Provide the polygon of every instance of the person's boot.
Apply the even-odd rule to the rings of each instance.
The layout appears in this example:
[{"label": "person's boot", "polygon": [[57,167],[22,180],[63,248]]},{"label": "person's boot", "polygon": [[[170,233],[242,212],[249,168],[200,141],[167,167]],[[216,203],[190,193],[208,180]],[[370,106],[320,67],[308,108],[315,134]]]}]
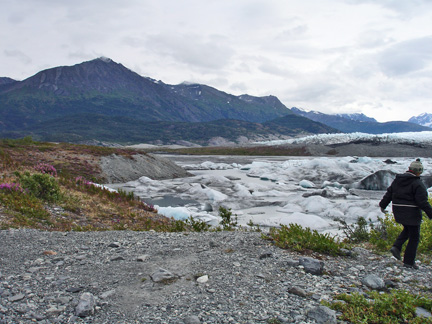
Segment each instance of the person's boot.
[{"label": "person's boot", "polygon": [[414,269],[416,270],[420,268],[415,264],[411,265],[406,263],[405,262],[403,266],[407,268]]},{"label": "person's boot", "polygon": [[401,260],[401,254],[400,254],[401,252],[397,247],[393,246],[390,250],[390,251],[394,257],[398,260]]}]

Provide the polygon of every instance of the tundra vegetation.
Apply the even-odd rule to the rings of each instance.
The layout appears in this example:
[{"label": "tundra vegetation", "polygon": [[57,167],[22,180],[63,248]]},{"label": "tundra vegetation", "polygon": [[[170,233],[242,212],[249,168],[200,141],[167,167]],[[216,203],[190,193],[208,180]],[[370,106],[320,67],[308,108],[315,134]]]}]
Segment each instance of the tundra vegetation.
[{"label": "tundra vegetation", "polygon": [[[221,206],[218,213],[221,218],[220,226],[212,227],[205,223],[191,218],[183,221],[166,218],[158,214],[155,208],[139,200],[131,193],[111,191],[96,183],[103,181],[97,158],[115,153],[125,156],[130,156],[137,153],[129,150],[107,148],[81,145],[44,143],[36,142],[27,137],[19,140],[0,139],[0,229],[21,228],[32,228],[50,231],[90,231],[121,230],[178,232],[197,231],[247,230],[262,231],[259,227],[250,222],[247,227],[238,227],[236,216],[231,210]],[[285,225],[261,234],[263,238],[281,248],[296,251],[300,253],[344,257],[342,252],[355,246],[361,246],[379,253],[387,252],[401,230],[401,226],[395,223],[391,214],[387,214],[374,223],[361,217],[351,226],[340,219],[343,238],[321,233],[295,224]],[[415,318],[415,307],[420,306],[432,312],[431,292],[426,290],[424,296],[414,295],[402,290],[393,290],[385,293],[354,294],[335,296],[336,302],[326,305],[341,312],[342,319],[354,323],[432,323],[432,319]],[[432,247],[432,221],[425,219],[422,225],[422,238],[418,250],[420,260],[430,264]]]}]

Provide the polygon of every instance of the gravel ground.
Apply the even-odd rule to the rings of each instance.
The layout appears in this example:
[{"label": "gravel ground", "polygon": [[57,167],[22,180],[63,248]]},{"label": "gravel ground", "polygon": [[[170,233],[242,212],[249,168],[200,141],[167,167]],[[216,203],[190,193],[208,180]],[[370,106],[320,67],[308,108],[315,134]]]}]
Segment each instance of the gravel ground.
[{"label": "gravel ground", "polygon": [[277,248],[261,238],[259,233],[243,232],[189,233],[166,233],[119,231],[105,232],[45,232],[34,230],[0,230],[0,323],[230,323],[325,323],[339,323],[334,312],[320,305],[320,300],[330,300],[338,293],[395,287],[416,292],[432,290],[431,265],[421,265],[419,270],[406,269],[390,255],[381,256],[360,248],[355,249],[355,255],[346,257],[331,257],[315,255],[306,256]]}]

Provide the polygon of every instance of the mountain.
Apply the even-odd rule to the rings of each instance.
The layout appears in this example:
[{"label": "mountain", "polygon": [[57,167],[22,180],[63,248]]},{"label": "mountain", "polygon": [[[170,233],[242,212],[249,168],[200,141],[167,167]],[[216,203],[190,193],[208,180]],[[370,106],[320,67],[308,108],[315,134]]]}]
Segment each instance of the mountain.
[{"label": "mountain", "polygon": [[407,121],[413,123],[427,127],[431,127],[432,129],[432,114],[428,113],[423,113],[415,117],[412,117]]},{"label": "mountain", "polygon": [[145,121],[168,121],[201,122],[228,118],[256,122],[262,122],[292,113],[276,98],[258,98],[248,101],[204,85],[169,85],[141,76],[118,63],[106,58],[100,58],[72,66],[65,66],[44,70],[25,80],[8,84],[0,89],[0,119],[3,123],[0,127],[0,131],[14,131],[56,118],[82,114],[96,114],[115,117],[123,116]]},{"label": "mountain", "polygon": [[207,145],[213,137],[222,137],[229,141],[237,142],[240,137],[245,137],[251,140],[262,140],[277,139],[304,134],[330,133],[338,131],[327,126],[293,114],[262,123],[256,123],[238,120],[224,119],[214,121],[193,123],[187,122],[153,121],[148,123],[129,117],[114,117],[92,114],[80,114],[50,120],[39,124],[29,129],[17,131],[3,132],[4,137],[14,138],[31,135],[36,139],[46,141],[69,142],[82,142],[93,140],[121,143],[154,143],[173,144],[180,140],[187,141],[202,145]]},{"label": "mountain", "polygon": [[0,86],[13,83],[17,82],[16,80],[6,77],[0,77]]},{"label": "mountain", "polygon": [[336,114],[335,116],[341,117],[347,119],[355,121],[364,122],[377,122],[375,119],[367,116],[362,113],[354,113],[352,114]]},{"label": "mountain", "polygon": [[[292,114],[269,121],[261,123],[266,127],[284,135],[297,135],[303,133],[321,134],[324,133],[339,133],[340,131],[336,129],[319,122],[314,122],[307,118],[298,115]],[[286,133],[288,128],[290,130],[290,134]]]},{"label": "mountain", "polygon": [[[166,143],[181,139],[198,142],[204,144],[212,137],[221,136],[232,140],[242,135],[251,138],[289,136],[298,134],[336,131],[329,127],[295,115],[274,96],[256,97],[249,95],[234,96],[206,85],[184,83],[177,85],[170,85],[147,77],[143,77],[111,59],[103,57],[71,66],[63,66],[44,70],[22,81],[14,81],[4,80],[4,84],[0,87],[0,137],[17,137],[31,135],[40,140],[59,141],[80,141],[92,139],[117,142],[132,143],[161,141]],[[283,117],[269,126],[263,124]]]},{"label": "mountain", "polygon": [[373,134],[391,133],[410,132],[431,131],[432,129],[427,127],[421,126],[413,123],[401,121],[395,121],[382,123],[376,122],[354,120],[336,115],[332,115],[314,111],[307,112],[301,109],[294,107],[290,110],[296,114],[324,124],[334,128],[344,133],[348,133],[359,132]]}]

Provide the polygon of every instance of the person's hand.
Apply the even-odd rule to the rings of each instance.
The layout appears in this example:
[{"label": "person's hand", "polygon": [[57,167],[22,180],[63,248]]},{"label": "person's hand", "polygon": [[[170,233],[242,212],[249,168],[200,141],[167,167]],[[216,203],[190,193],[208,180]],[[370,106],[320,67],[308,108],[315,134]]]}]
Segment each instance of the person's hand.
[{"label": "person's hand", "polygon": [[385,214],[388,212],[383,208],[381,208],[381,212]]}]

